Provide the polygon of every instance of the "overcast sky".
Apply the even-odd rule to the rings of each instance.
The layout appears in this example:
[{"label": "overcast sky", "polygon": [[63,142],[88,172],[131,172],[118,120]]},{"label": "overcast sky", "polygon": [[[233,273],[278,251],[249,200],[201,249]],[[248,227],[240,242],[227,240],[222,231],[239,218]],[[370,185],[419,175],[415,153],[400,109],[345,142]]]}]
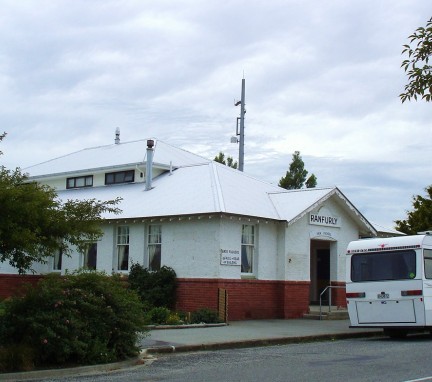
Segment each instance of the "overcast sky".
[{"label": "overcast sky", "polygon": [[405,218],[414,194],[424,194],[424,188],[432,183],[431,115],[432,105],[421,101],[401,104],[399,96],[407,80],[400,66],[402,45],[408,43],[407,37],[432,16],[432,3],[428,0],[278,0],[216,1],[212,0],[140,1],[32,1],[0,0],[0,107],[2,128],[8,135],[0,145],[0,163],[9,168],[28,166],[85,148],[114,143],[115,128],[120,126],[122,142],[153,137],[209,158],[221,151],[238,159],[238,145],[230,143],[240,109],[233,102],[240,99],[242,76],[246,81],[245,173],[276,184],[288,169],[294,151],[300,151],[307,170],[317,176],[319,187],[338,186],[351,202],[372,222],[392,227],[394,220]]}]

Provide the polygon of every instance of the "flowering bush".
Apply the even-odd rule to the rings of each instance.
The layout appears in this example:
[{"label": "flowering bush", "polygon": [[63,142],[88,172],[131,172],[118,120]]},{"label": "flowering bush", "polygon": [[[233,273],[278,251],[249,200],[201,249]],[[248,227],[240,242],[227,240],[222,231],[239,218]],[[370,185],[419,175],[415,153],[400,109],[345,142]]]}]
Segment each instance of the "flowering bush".
[{"label": "flowering bush", "polygon": [[29,289],[24,297],[16,297],[4,302],[4,312],[0,319],[0,343],[5,347],[18,344],[29,346],[35,356],[34,361],[36,365],[75,364],[91,364],[109,362],[126,358],[137,354],[138,350],[137,344],[139,333],[144,331],[143,305],[135,291],[129,289],[119,277],[96,272],[78,272],[68,276],[50,275],[39,282],[37,286]]}]

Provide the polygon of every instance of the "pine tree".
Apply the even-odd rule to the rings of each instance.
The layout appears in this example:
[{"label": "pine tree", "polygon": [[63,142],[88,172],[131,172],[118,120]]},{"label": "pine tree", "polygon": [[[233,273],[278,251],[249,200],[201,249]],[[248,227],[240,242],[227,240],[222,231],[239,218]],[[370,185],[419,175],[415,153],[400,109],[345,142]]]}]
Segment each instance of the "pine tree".
[{"label": "pine tree", "polygon": [[285,176],[281,178],[279,182],[279,186],[286,189],[300,189],[306,184],[306,188],[312,188],[316,187],[317,183],[317,177],[313,174],[307,179],[308,171],[304,167],[304,163],[300,155],[300,151],[295,151],[292,157],[292,161],[287,172]]}]

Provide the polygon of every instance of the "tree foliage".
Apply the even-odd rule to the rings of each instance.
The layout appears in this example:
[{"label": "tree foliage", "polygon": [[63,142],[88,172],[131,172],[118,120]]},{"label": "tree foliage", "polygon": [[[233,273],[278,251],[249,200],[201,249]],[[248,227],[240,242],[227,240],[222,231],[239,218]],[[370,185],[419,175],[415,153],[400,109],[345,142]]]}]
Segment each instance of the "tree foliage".
[{"label": "tree foliage", "polygon": [[426,27],[419,27],[413,34],[409,36],[410,44],[405,45],[402,54],[407,55],[407,59],[404,60],[401,65],[408,77],[408,83],[405,87],[405,92],[400,95],[402,103],[413,98],[416,100],[418,96],[428,102],[431,101],[432,95],[432,80],[431,65],[429,65],[429,59],[432,53],[432,18],[426,23]]},{"label": "tree foliage", "polygon": [[428,230],[432,230],[432,185],[425,188],[426,194],[425,196],[417,195],[412,198],[413,211],[407,211],[407,217],[403,220],[399,220],[395,221],[396,225],[396,229],[401,232],[408,234],[416,234],[420,232]]},{"label": "tree foliage", "polygon": [[121,211],[116,206],[121,199],[119,198],[109,201],[102,201],[93,199],[83,201],[73,200],[61,201],[53,188],[30,181],[27,176],[18,169],[11,171],[0,165],[0,262],[7,261],[21,273],[31,270],[32,262],[44,262],[58,251],[67,255],[71,253],[70,245],[76,246],[79,251],[84,251],[88,241],[94,241],[103,235],[99,225],[102,221],[101,215],[106,212],[117,214]]},{"label": "tree foliage", "polygon": [[314,188],[317,184],[317,180],[316,176],[312,173],[307,179],[308,171],[304,167],[304,163],[300,155],[300,151],[295,151],[292,157],[292,161],[287,172],[285,176],[281,178],[279,182],[279,186],[286,189],[301,189],[304,185],[308,188]]},{"label": "tree foliage", "polygon": [[238,168],[238,164],[231,156],[227,156],[226,160],[225,158],[225,154],[223,152],[219,152],[219,153],[216,157],[215,155],[214,161],[228,166],[229,167],[236,169]]}]

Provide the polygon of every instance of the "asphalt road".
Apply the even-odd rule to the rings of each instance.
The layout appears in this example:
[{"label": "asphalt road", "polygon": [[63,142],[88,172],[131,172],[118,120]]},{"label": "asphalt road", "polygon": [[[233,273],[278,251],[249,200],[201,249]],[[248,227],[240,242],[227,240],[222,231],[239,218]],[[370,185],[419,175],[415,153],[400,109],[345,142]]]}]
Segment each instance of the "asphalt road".
[{"label": "asphalt road", "polygon": [[432,369],[431,354],[432,338],[427,335],[417,335],[401,340],[396,340],[385,338],[371,338],[262,347],[242,349],[235,349],[206,352],[183,353],[163,355],[156,355],[154,360],[149,364],[98,376],[84,376],[60,379],[67,382],[84,381],[125,381],[129,382],[140,381],[185,381],[189,382],[238,381],[271,381],[275,382],[298,381],[392,381],[432,381]]}]

